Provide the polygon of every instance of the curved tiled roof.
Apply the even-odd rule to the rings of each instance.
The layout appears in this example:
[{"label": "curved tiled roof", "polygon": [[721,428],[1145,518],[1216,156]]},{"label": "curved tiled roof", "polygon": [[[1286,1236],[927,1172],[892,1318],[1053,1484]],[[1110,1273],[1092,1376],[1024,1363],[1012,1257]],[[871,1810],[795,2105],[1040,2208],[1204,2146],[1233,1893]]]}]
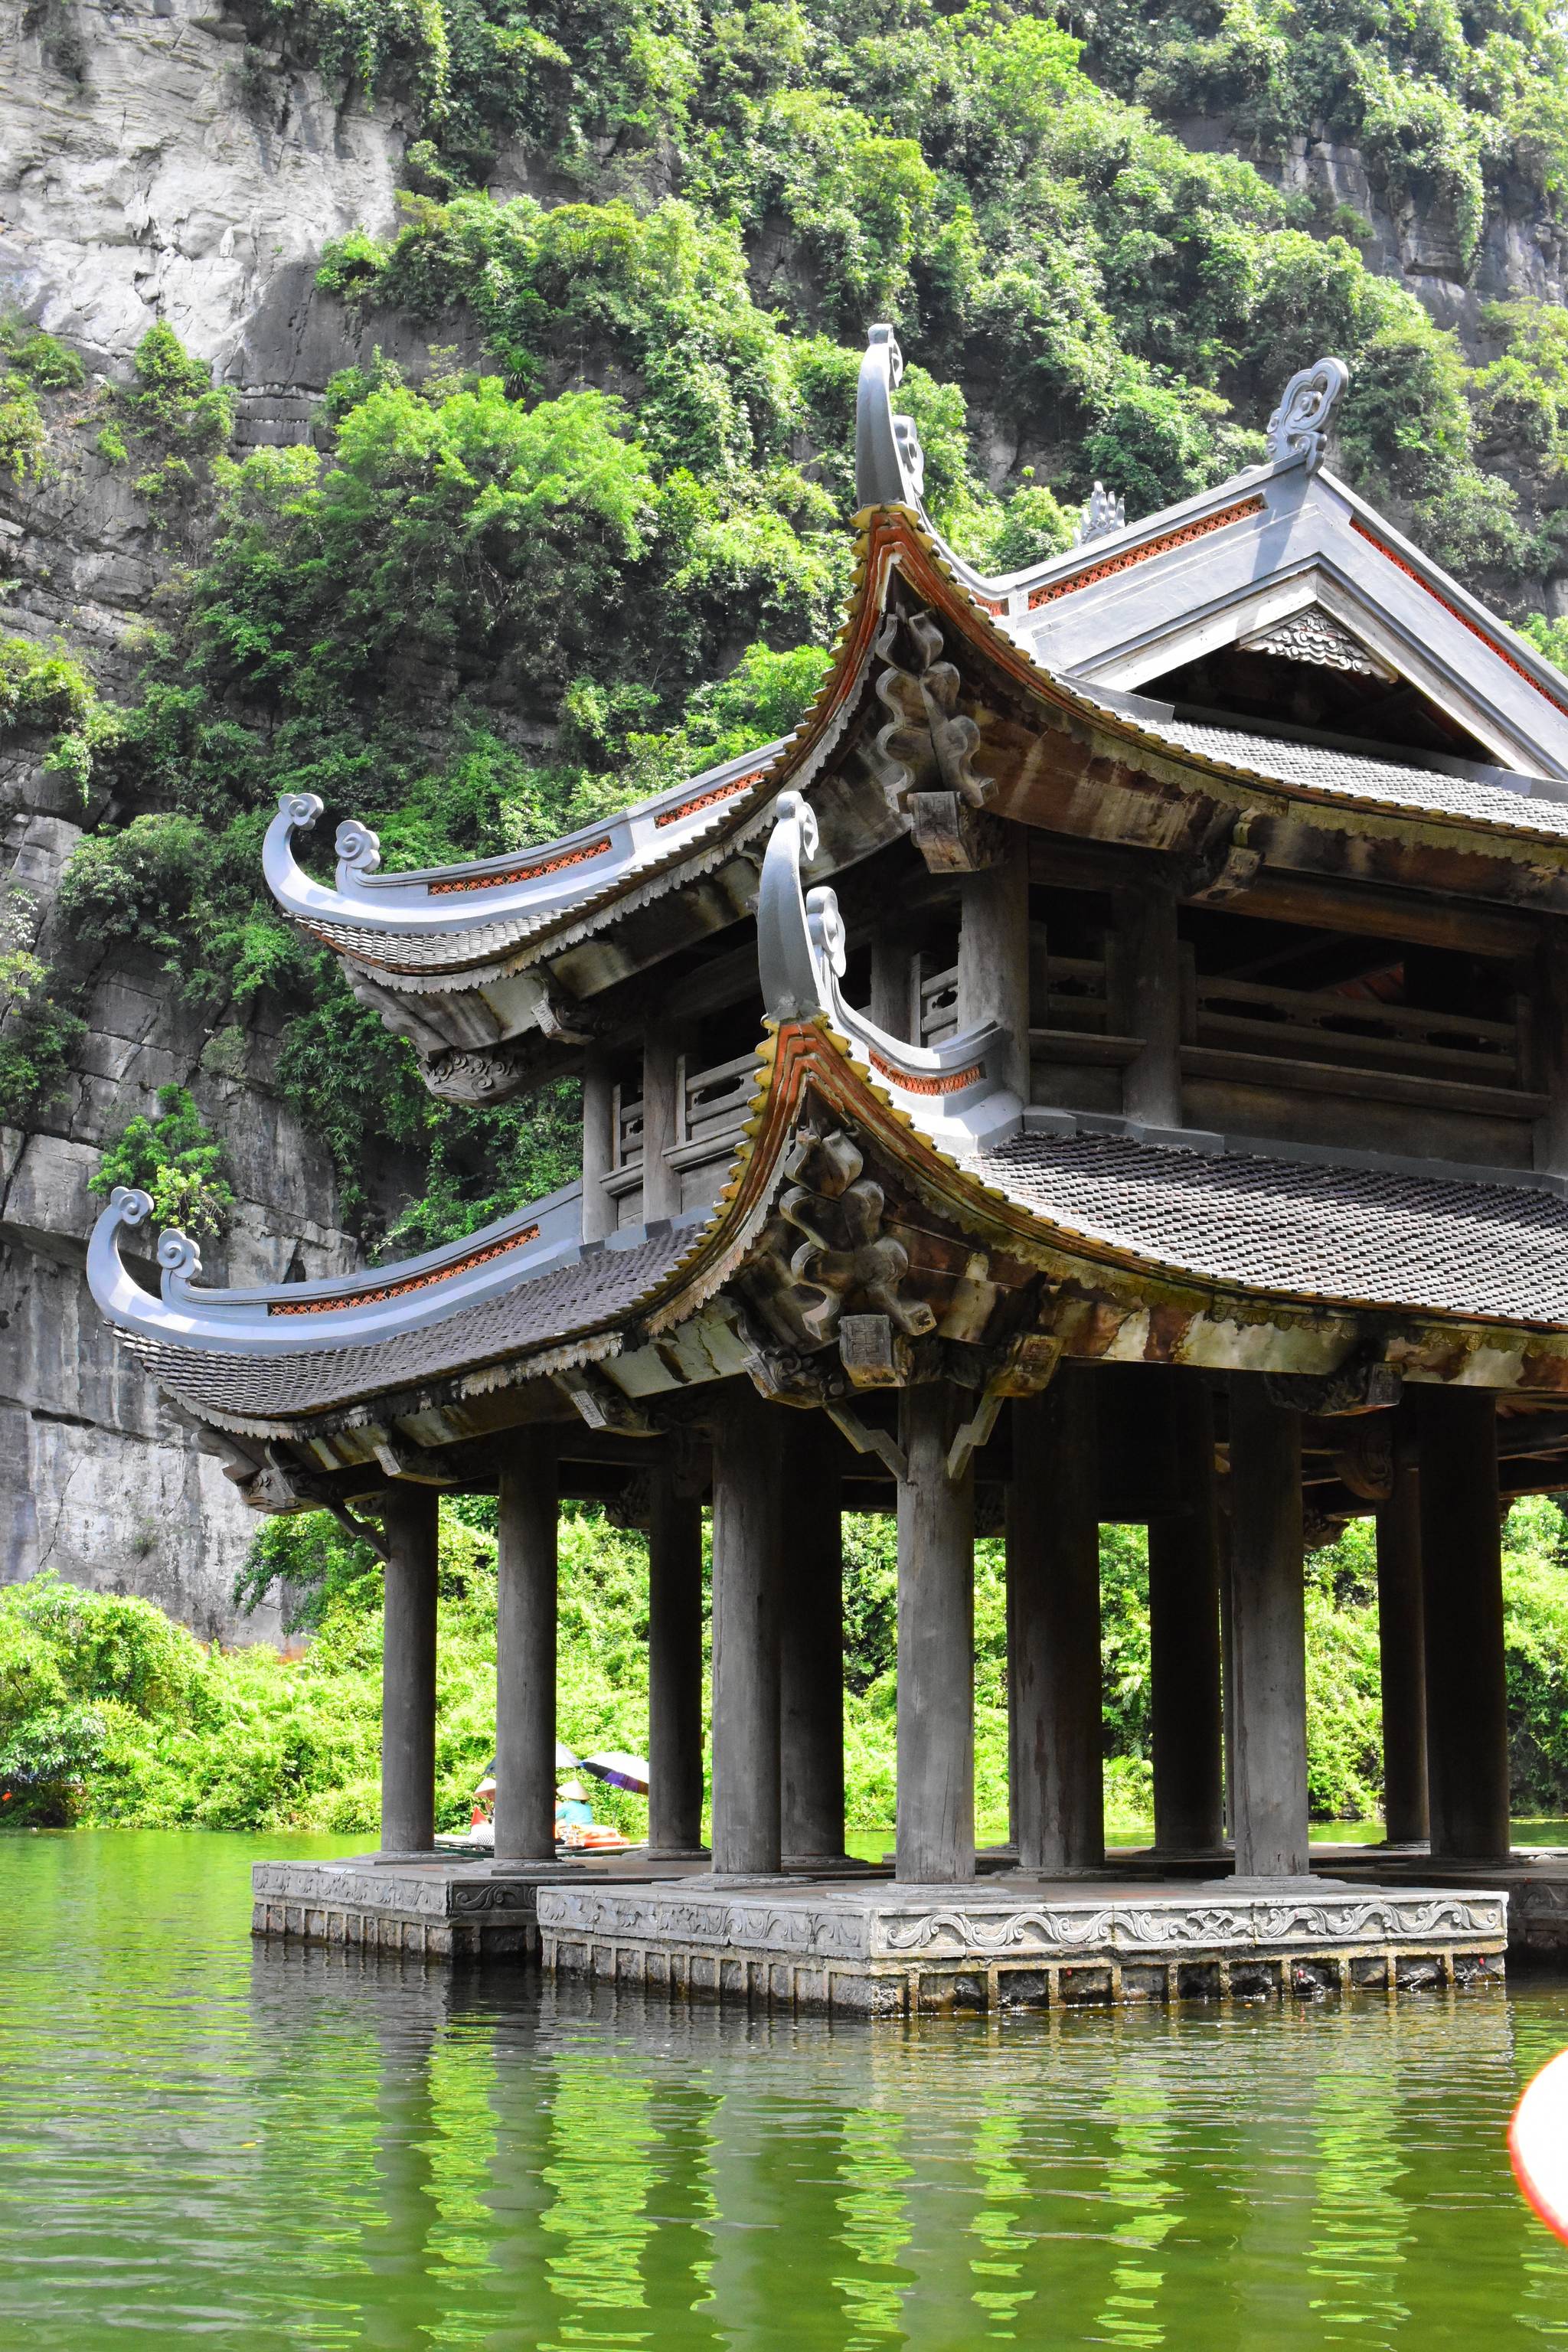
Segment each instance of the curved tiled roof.
[{"label": "curved tiled roof", "polygon": [[1557,1328],[1568,1328],[1568,1202],[1552,1191],[1367,1167],[1304,1162],[1236,1150],[1218,1156],[1110,1135],[1023,1135],[984,1160],[984,1178],[1050,1225],[1160,1268],[1225,1286],[1333,1305],[1405,1310]]},{"label": "curved tiled roof", "polygon": [[674,1265],[691,1244],[691,1233],[667,1229],[626,1248],[590,1246],[534,1277],[444,1318],[357,1344],[310,1347],[307,1332],[295,1351],[266,1356],[171,1344],[134,1327],[121,1326],[121,1334],[161,1387],[201,1418],[270,1423],[303,1419],[508,1361],[552,1341],[564,1342],[623,1318]]}]

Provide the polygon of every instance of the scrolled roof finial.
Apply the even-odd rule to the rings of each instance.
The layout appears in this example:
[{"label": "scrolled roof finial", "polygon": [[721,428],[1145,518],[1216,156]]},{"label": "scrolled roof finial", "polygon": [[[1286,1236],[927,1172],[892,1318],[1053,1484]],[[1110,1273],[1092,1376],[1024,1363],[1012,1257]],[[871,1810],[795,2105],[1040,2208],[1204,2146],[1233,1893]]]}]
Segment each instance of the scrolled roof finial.
[{"label": "scrolled roof finial", "polygon": [[1101,482],[1096,479],[1090,498],[1083,506],[1074,542],[1080,545],[1121,529],[1125,522],[1125,499],[1120,494],[1106,491]]},{"label": "scrolled roof finial", "polygon": [[819,843],[816,819],[809,803],[799,792],[785,792],[778,797],[775,820],[764,856],[757,899],[758,969],[766,1015],[776,1022],[812,1017],[826,1009],[826,997],[803,888],[802,869],[816,854]]},{"label": "scrolled roof finial", "polygon": [[817,886],[805,896],[805,906],[808,934],[820,970],[842,981],[847,966],[847,934],[835,891],[828,886]]},{"label": "scrolled roof finial", "polygon": [[114,1188],[110,1196],[107,1212],[118,1226],[133,1228],[143,1223],[152,1215],[153,1202],[150,1195],[142,1189],[121,1185]]},{"label": "scrolled roof finial", "polygon": [[339,826],[334,844],[337,861],[336,883],[340,891],[349,887],[354,880],[378,872],[381,865],[381,852],[378,835],[358,820],[347,820]]},{"label": "scrolled roof finial", "polygon": [[1269,462],[1278,467],[1303,461],[1310,473],[1321,466],[1332,413],[1349,381],[1349,370],[1340,359],[1326,357],[1292,376],[1265,431]]},{"label": "scrolled roof finial", "polygon": [[287,822],[288,830],[304,832],[311,829],[321,814],[324,804],[320,796],[309,792],[297,793],[284,792],[279,798],[279,815]]},{"label": "scrolled roof finial", "polygon": [[175,1286],[198,1278],[201,1269],[200,1249],[195,1240],[177,1229],[170,1228],[161,1235],[156,1253],[158,1264],[162,1269],[162,1292],[166,1302],[174,1295]]},{"label": "scrolled roof finial", "polygon": [[912,420],[893,415],[891,397],[902,376],[902,359],[892,327],[884,323],[871,327],[858,377],[856,427],[856,498],[858,509],[882,505],[920,508],[923,484],[923,458]]}]

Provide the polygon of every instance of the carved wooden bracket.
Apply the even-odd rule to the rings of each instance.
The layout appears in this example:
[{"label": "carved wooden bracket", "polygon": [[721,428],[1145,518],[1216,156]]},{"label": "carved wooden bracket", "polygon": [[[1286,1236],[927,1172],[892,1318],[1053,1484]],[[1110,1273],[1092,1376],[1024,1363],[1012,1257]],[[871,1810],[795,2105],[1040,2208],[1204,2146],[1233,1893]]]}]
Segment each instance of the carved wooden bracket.
[{"label": "carved wooden bracket", "polygon": [[1404,1381],[1398,1367],[1375,1358],[1353,1358],[1329,1375],[1265,1374],[1267,1392],[1275,1404],[1321,1418],[1342,1417],[1387,1412],[1400,1404]]},{"label": "carved wooden bracket", "polygon": [[946,659],[942,628],[929,611],[903,614],[889,612],[875,646],[885,665],[874,689],[889,716],[867,751],[892,808],[901,811],[911,793],[942,786],[977,810],[994,794],[994,783],[973,770],[973,758],[981,739],[976,721],[956,710],[961,684],[958,669]]},{"label": "carved wooden bracket", "polygon": [[662,1423],[647,1408],[631,1398],[595,1366],[585,1365],[552,1374],[553,1385],[574,1406],[584,1423],[593,1429],[627,1435],[652,1437],[661,1433]]},{"label": "carved wooden bracket", "polygon": [[805,1300],[798,1308],[809,1338],[823,1344],[837,1337],[842,1318],[854,1301],[858,1311],[881,1316],[908,1338],[918,1338],[934,1329],[935,1315],[925,1301],[903,1295],[910,1261],[901,1243],[883,1231],[885,1198],[881,1186],[863,1174],[864,1158],[847,1132],[840,1128],[824,1135],[802,1134],[785,1158],[785,1173],[795,1180],[779,1199],[778,1216],[803,1236],[787,1261],[788,1281]]},{"label": "carved wooden bracket", "polygon": [[327,1511],[353,1538],[365,1544],[385,1563],[390,1551],[382,1530],[357,1517],[319,1480],[289,1460],[275,1444],[267,1444],[267,1463],[247,1491],[247,1498],[257,1507],[276,1515],[314,1508]]},{"label": "carved wooden bracket", "polygon": [[907,803],[911,818],[911,840],[931,873],[978,872],[1000,862],[1006,844],[1003,822],[971,805],[954,791],[911,793]]}]

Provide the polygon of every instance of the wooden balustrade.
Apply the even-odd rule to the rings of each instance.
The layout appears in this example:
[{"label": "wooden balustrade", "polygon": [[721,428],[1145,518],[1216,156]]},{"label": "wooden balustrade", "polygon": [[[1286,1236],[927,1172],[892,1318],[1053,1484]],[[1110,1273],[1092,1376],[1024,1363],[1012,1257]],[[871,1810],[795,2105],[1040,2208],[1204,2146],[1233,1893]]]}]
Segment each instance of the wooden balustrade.
[{"label": "wooden balustrade", "polygon": [[[683,1169],[727,1159],[742,1129],[755,1074],[755,1054],[751,1052],[723,1063],[693,1070],[684,1055],[678,1057],[675,1139],[667,1155],[669,1162]],[[634,1189],[642,1171],[644,1153],[644,1103],[618,1087],[613,1092],[610,1189],[619,1193]]]},{"label": "wooden balustrade", "polygon": [[1184,1023],[1183,1071],[1188,1076],[1290,1086],[1306,1092],[1350,1094],[1525,1118],[1541,1116],[1545,1100],[1532,1089],[1528,1027],[1522,1003],[1510,1021],[1436,1012],[1329,991],[1306,991],[1205,975],[1193,981]]}]

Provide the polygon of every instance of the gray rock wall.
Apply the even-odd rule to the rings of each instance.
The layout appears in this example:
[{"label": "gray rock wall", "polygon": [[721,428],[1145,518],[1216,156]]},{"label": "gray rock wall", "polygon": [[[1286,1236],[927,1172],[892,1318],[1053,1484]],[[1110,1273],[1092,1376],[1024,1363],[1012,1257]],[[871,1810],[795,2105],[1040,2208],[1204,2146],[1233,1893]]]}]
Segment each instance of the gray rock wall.
[{"label": "gray rock wall", "polygon": [[[0,301],[66,338],[105,372],[119,372],[159,317],[237,390],[242,441],[300,438],[314,393],[354,354],[339,313],[315,295],[312,273],[323,241],[356,225],[389,226],[403,135],[395,118],[338,106],[309,75],[246,76],[244,42],[214,0],[137,0],[110,8],[71,0],[0,0]],[[279,1100],[273,1078],[278,1041],[265,1012],[218,1015],[216,1033],[176,997],[177,982],[144,958],[117,961],[99,973],[88,1007],[89,1028],[68,1090],[26,1135],[0,1128],[0,1580],[52,1569],[73,1582],[150,1595],[205,1636],[275,1635],[276,1613],[237,1621],[230,1590],[258,1523],[212,1458],[102,1328],[82,1278],[86,1238],[100,1203],[86,1188],[104,1145],[171,1080],[188,1085],[226,1146],[238,1209],[212,1270],[238,1283],[342,1273],[357,1263],[356,1245],[341,1226],[331,1166]],[[56,478],[26,496],[0,478],[0,629],[68,643],[111,691],[129,682],[128,634],[145,618],[166,564],[125,473],[98,459],[85,433],[61,446]],[[43,765],[39,743],[0,744],[0,871],[32,895],[48,948],[52,894],[89,814]]]}]

